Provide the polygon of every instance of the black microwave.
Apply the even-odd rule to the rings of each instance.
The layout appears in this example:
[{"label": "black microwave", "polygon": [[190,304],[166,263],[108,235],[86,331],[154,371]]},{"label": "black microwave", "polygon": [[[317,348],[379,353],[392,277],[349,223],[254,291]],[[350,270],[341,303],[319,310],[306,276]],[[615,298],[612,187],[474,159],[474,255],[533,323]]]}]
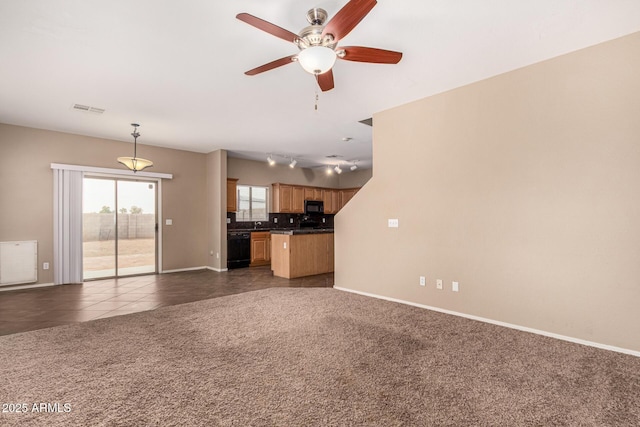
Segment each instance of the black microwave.
[{"label": "black microwave", "polygon": [[324,214],[324,205],[323,201],[305,200],[304,204],[304,208],[305,214],[309,215],[312,214]]}]

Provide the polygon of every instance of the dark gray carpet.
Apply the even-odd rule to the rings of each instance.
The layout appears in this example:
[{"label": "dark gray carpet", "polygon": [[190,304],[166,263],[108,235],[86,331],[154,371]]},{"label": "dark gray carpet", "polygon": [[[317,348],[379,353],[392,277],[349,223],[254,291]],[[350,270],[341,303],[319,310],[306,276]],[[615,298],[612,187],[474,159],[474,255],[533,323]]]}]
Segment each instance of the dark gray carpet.
[{"label": "dark gray carpet", "polygon": [[[278,288],[202,301],[136,314],[0,337],[0,401],[7,410],[10,404],[27,404],[27,413],[0,413],[0,425],[190,426],[267,425],[287,426],[330,425],[507,426],[534,425],[627,426],[640,425],[640,358],[592,348],[416,308],[328,289],[286,289]],[[48,409],[62,412],[32,412],[34,403],[49,403]]]}]

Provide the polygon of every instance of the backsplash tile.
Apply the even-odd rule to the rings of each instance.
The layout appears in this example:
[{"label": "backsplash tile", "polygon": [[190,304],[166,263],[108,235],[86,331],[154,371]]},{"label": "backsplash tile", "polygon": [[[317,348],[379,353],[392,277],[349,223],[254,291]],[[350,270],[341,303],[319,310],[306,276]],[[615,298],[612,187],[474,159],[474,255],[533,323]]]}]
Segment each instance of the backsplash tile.
[{"label": "backsplash tile", "polygon": [[[264,229],[296,229],[301,228],[301,223],[307,215],[302,214],[280,213],[269,213],[269,221],[261,221],[259,225],[257,222],[236,221],[236,216],[235,212],[228,212],[227,215],[228,222],[227,227],[228,230],[241,230]],[[324,215],[316,215],[310,217],[318,222],[318,228],[334,228],[334,214],[326,214]],[[322,222],[323,218],[325,222]]]}]

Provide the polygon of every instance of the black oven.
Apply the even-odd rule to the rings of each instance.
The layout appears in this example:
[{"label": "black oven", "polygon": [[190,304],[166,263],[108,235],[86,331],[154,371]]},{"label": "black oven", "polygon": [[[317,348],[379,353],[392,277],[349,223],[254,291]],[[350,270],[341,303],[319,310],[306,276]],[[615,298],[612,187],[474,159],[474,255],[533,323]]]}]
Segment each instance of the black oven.
[{"label": "black oven", "polygon": [[324,214],[324,205],[323,201],[307,200],[305,200],[304,205],[305,214],[307,215],[318,214]]}]

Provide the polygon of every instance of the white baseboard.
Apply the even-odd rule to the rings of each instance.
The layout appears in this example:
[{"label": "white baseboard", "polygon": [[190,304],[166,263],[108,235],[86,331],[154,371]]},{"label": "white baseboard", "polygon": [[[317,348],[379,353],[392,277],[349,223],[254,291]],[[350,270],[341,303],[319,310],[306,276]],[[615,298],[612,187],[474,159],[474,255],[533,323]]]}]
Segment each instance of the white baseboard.
[{"label": "white baseboard", "polygon": [[334,289],[398,303],[452,315],[496,325],[549,337],[578,344],[635,356],[640,358],[640,351],[632,350],[595,342],[580,339],[549,332],[500,321],[467,314],[403,300],[379,295],[371,293],[334,286]]},{"label": "white baseboard", "polygon": [[169,273],[184,272],[202,270],[209,270],[219,272],[224,272],[228,270],[226,268],[222,269],[218,269],[213,267],[207,266],[198,266],[200,267],[195,267],[179,269],[165,270],[162,271],[162,274]]},{"label": "white baseboard", "polygon": [[9,285],[1,287],[0,286],[0,291],[7,291],[20,290],[34,288],[46,287],[55,286],[60,286],[53,283],[45,283],[41,284],[36,284],[14,285]]},{"label": "white baseboard", "polygon": [[226,268],[219,269],[217,268],[207,266],[206,268],[209,270],[215,271],[218,272],[225,272],[229,270]]},{"label": "white baseboard", "polygon": [[195,267],[179,269],[165,270],[164,270],[161,272],[162,274],[169,273],[183,272],[192,271],[203,270],[208,268],[205,266],[198,266],[200,267]]}]

